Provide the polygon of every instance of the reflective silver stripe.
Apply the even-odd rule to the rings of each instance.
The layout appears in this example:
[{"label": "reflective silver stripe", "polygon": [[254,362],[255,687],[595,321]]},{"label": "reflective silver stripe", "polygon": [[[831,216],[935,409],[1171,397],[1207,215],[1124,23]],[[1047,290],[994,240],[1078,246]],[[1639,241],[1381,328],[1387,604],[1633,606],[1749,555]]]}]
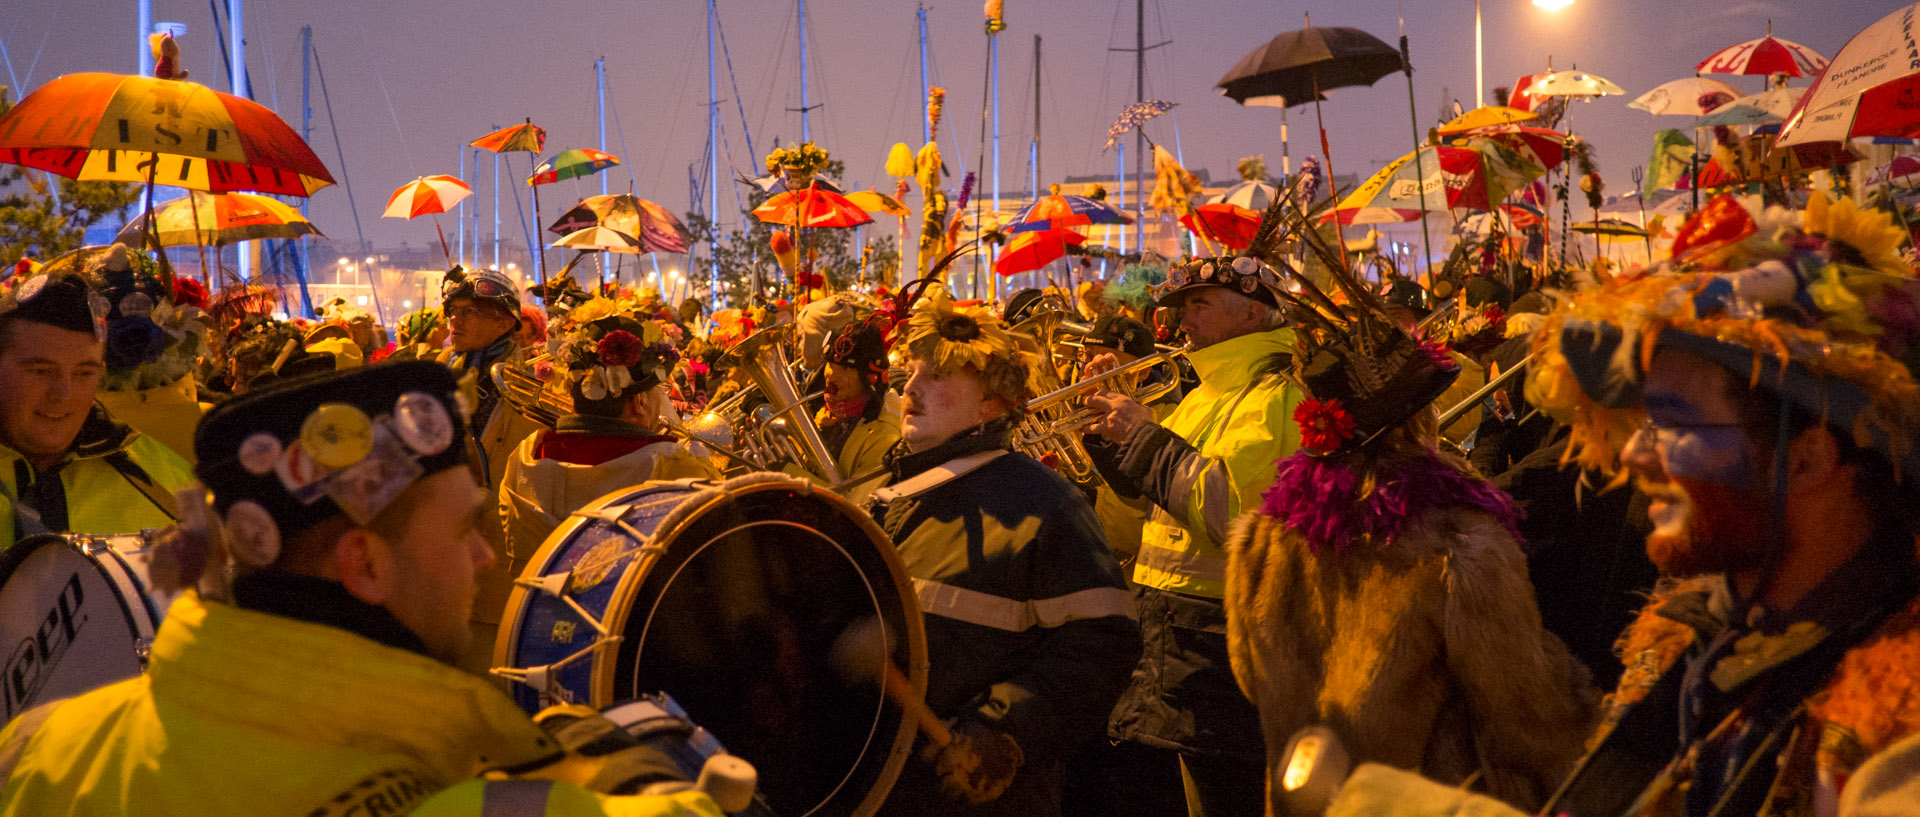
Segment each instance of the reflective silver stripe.
[{"label": "reflective silver stripe", "polygon": [[1205,581],[1225,581],[1228,559],[1144,544],[1135,564],[1163,572],[1186,576]]},{"label": "reflective silver stripe", "polygon": [[541,817],[545,814],[548,797],[555,782],[549,780],[528,780],[486,781],[483,790],[480,817]]},{"label": "reflective silver stripe", "polygon": [[1052,628],[1077,620],[1116,616],[1135,618],[1133,597],[1127,589],[1108,587],[1089,588],[1053,598],[1020,601],[929,580],[913,579],[914,586],[923,613],[1012,632],[1020,632],[1036,626]]},{"label": "reflective silver stripe", "polygon": [[1008,453],[1005,449],[993,449],[949,461],[896,484],[877,489],[870,495],[874,502],[884,504],[900,497],[919,494],[964,475]]},{"label": "reflective silver stripe", "polygon": [[0,788],[4,788],[14,769],[37,730],[50,716],[58,705],[66,700],[62,699],[33,708],[19,715],[12,724],[14,728],[5,744],[0,745]]}]

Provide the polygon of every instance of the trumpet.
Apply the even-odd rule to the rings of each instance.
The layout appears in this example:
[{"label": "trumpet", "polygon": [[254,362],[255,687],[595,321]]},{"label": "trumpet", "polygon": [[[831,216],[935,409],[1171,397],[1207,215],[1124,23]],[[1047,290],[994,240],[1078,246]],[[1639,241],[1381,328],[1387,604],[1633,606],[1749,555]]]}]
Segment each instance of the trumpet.
[{"label": "trumpet", "polygon": [[[1085,428],[1098,420],[1102,413],[1083,406],[1084,398],[1100,390],[1123,390],[1140,403],[1149,403],[1168,394],[1178,386],[1177,371],[1171,371],[1164,381],[1137,388],[1130,387],[1134,377],[1160,366],[1177,367],[1177,359],[1185,355],[1185,349],[1167,349],[1072,384],[1064,382],[1053,349],[1062,334],[1085,336],[1086,327],[1064,321],[1065,312],[1053,309],[1027,318],[1013,328],[1037,346],[1038,365],[1033,369],[1031,381],[1042,394],[1024,405],[1024,415],[1013,431],[1012,447],[1044,462],[1050,462],[1066,476],[1082,485],[1095,486],[1104,483],[1080,438]],[[1123,389],[1104,389],[1108,384],[1129,386]]]}]

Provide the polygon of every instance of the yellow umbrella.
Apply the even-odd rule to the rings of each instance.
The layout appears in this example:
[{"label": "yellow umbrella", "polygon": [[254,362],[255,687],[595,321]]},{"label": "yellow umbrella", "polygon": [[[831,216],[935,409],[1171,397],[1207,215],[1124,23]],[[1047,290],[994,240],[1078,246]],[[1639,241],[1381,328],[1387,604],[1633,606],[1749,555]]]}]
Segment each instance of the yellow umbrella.
[{"label": "yellow umbrella", "polygon": [[910,210],[894,198],[874,191],[858,191],[846,194],[846,198],[866,212],[877,212],[899,217],[903,217],[911,214]]},{"label": "yellow umbrella", "polygon": [[[291,239],[306,235],[324,236],[296,209],[276,199],[245,193],[208,194],[190,191],[187,195],[156,208],[154,230],[162,246],[223,246],[242,241],[262,239]],[[131,222],[115,240],[135,246],[142,240],[140,222]]]},{"label": "yellow umbrella", "polygon": [[1437,129],[1440,134],[1451,134],[1479,128],[1513,124],[1538,119],[1538,114],[1532,112],[1505,106],[1485,106],[1467,112],[1449,121]]}]

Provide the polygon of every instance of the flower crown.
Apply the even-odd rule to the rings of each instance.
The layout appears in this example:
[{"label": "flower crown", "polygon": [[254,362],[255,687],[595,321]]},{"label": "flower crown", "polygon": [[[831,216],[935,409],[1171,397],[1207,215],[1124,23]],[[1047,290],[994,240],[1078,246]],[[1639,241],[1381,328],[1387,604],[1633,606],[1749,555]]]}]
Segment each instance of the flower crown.
[{"label": "flower crown", "polygon": [[138,391],[172,384],[191,373],[206,349],[212,321],[204,310],[209,300],[205,287],[190,279],[168,277],[150,256],[117,244],[86,271],[87,284],[107,303],[105,349],[106,372],[100,386],[107,391]]},{"label": "flower crown", "polygon": [[660,383],[681,357],[659,322],[635,319],[628,314],[609,310],[607,299],[594,299],[571,312],[568,324],[550,336],[546,354],[532,362],[535,377],[545,383],[547,388],[570,399],[575,386],[586,399],[600,400],[624,394],[636,383]]}]

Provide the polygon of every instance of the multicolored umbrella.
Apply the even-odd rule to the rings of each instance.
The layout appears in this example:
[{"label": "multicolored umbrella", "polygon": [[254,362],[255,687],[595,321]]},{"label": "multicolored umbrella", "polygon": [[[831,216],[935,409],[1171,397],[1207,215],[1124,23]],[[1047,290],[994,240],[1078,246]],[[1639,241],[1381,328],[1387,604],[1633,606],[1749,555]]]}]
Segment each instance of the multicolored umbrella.
[{"label": "multicolored umbrella", "polygon": [[893,197],[874,191],[857,191],[846,195],[849,200],[868,213],[882,213],[898,217],[910,216],[912,211]]},{"label": "multicolored umbrella", "polygon": [[[291,206],[270,197],[241,193],[209,194],[190,191],[187,195],[158,206],[154,213],[153,232],[163,246],[224,246],[243,241],[265,239],[292,239],[308,235],[325,237],[305,216]],[[142,240],[143,222],[137,220],[127,224],[115,241],[137,247]]]},{"label": "multicolored umbrella", "polygon": [[1531,111],[1505,106],[1495,105],[1480,107],[1462,114],[1439,127],[1437,131],[1441,136],[1488,127],[1511,125],[1539,119],[1539,115]]},{"label": "multicolored umbrella", "polygon": [[1237,183],[1229,187],[1221,193],[1207,199],[1207,203],[1220,203],[1231,204],[1258,212],[1266,210],[1271,204],[1274,196],[1278,195],[1278,188],[1274,185],[1263,181],[1249,180]]},{"label": "multicolored umbrella", "polygon": [[305,197],[335,181],[307,144],[271,110],[251,101],[184,81],[104,73],[81,73],[58,77],[35,90],[0,118],[0,161],[51,172],[71,179],[160,184],[210,192],[248,191]]},{"label": "multicolored umbrella", "polygon": [[[1486,127],[1458,133],[1447,139],[1445,143],[1460,146],[1469,146],[1477,140],[1493,141],[1519,152],[1531,159],[1545,170],[1551,170],[1563,163],[1570,137],[1566,133],[1552,129],[1517,125]],[[1571,137],[1573,142],[1578,143],[1578,137]]]},{"label": "multicolored umbrella", "polygon": [[803,190],[791,191],[774,196],[752,211],[753,215],[765,222],[798,227],[852,227],[874,222],[867,211],[844,195],[814,186]]},{"label": "multicolored umbrella", "polygon": [[1920,19],[1905,5],[1853,36],[1812,84],[1781,128],[1779,145],[1843,141],[1854,137],[1877,136],[1910,138],[1920,135],[1920,108],[1911,101],[1920,94],[1920,60],[1908,60],[1909,44],[1920,40]]},{"label": "multicolored umbrella", "polygon": [[460,201],[472,195],[472,189],[453,176],[441,174],[419,178],[400,187],[391,196],[382,217],[410,219],[423,215],[434,215],[436,228],[443,250],[443,256],[451,267],[452,262],[444,231],[437,219],[437,214],[446,212]]},{"label": "multicolored umbrella", "polygon": [[536,166],[527,181],[530,186],[537,186],[564,180],[588,176],[620,163],[619,157],[589,147],[563,151]]},{"label": "multicolored umbrella", "polygon": [[515,152],[526,152],[538,154],[543,151],[546,135],[544,129],[532,124],[529,117],[523,124],[508,127],[490,133],[471,142],[471,146],[485,149],[496,153]]},{"label": "multicolored umbrella", "polygon": [[1723,104],[1711,110],[1694,122],[1692,127],[1699,128],[1764,124],[1783,121],[1807,90],[1802,87],[1780,87],[1758,94],[1746,96]]},{"label": "multicolored umbrella", "polygon": [[1083,196],[1054,193],[1039,199],[1018,211],[1011,217],[1007,231],[1011,233],[1034,232],[1100,224],[1131,224],[1135,220],[1106,202]]},{"label": "multicolored umbrella", "polygon": [[592,227],[604,227],[633,238],[641,252],[685,253],[692,239],[683,223],[666,208],[654,202],[626,194],[588,196],[546,228],[551,232],[562,235],[570,235]]},{"label": "multicolored umbrella", "polygon": [[644,248],[641,238],[628,233],[602,226],[590,226],[570,233],[548,245],[557,248],[568,248],[583,251],[606,251],[627,254],[641,254],[652,251]]},{"label": "multicolored umbrella", "polygon": [[[1546,171],[1536,161],[1512,149],[1490,141],[1477,140],[1467,145],[1429,145],[1395,160],[1361,184],[1325,220],[1339,219],[1343,223],[1360,223],[1366,209],[1412,211],[1416,219],[1424,201],[1425,210],[1469,209],[1485,211]],[[1417,178],[1416,165],[1426,170],[1425,178]]]},{"label": "multicolored umbrella", "polygon": [[[1739,98],[1743,95],[1739,89],[1724,81],[1695,76],[1670,81],[1655,87],[1628,103],[1629,108],[1642,110],[1654,115],[1675,115],[1702,116],[1722,102]],[[1719,100],[1703,106],[1703,100]]]},{"label": "multicolored umbrella", "polygon": [[1078,246],[1087,241],[1086,237],[1070,230],[1059,229],[1023,233],[1014,237],[1002,251],[993,268],[997,275],[1008,276],[1040,269],[1064,256],[1068,246]]},{"label": "multicolored umbrella", "polygon": [[1759,39],[1747,41],[1723,48],[1710,55],[1696,66],[1696,72],[1706,74],[1765,75],[1780,73],[1798,77],[1818,74],[1828,66],[1829,60],[1807,46],[1773,37],[1769,20],[1767,35]]},{"label": "multicolored umbrella", "polygon": [[1113,148],[1117,141],[1129,131],[1142,126],[1145,122],[1170,110],[1178,104],[1161,100],[1147,100],[1127,105],[1108,130],[1107,137],[1102,149],[1103,153]]},{"label": "multicolored umbrella", "polygon": [[1262,218],[1263,213],[1229,203],[1207,203],[1180,217],[1179,222],[1196,235],[1235,250],[1248,248]]},{"label": "multicolored umbrella", "polygon": [[1906,178],[1920,173],[1920,157],[1908,155],[1897,157],[1891,161],[1876,168],[1867,178],[1867,184],[1885,184],[1900,179]]}]

